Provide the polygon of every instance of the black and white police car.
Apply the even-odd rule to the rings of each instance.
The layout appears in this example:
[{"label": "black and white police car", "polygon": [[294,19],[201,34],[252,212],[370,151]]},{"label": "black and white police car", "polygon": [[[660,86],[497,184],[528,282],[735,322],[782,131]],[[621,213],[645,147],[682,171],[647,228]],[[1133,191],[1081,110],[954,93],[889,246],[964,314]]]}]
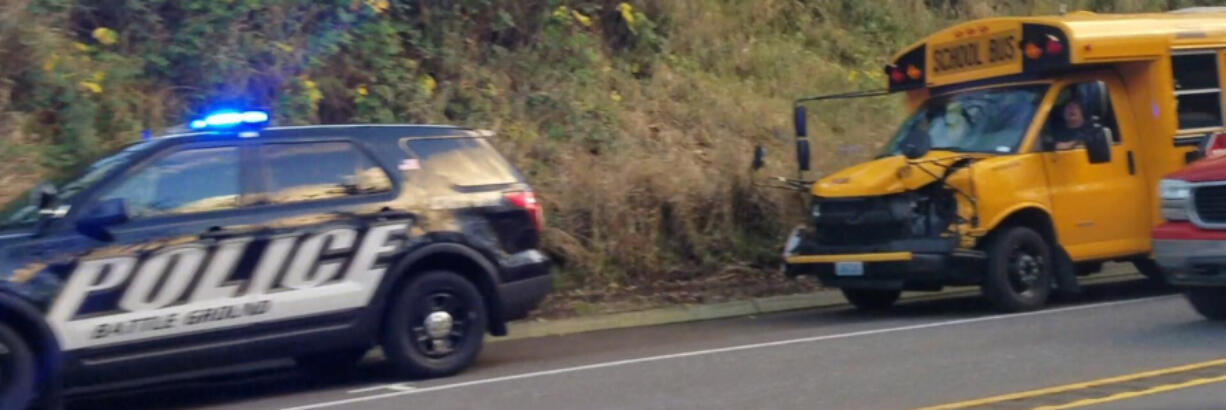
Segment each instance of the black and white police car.
[{"label": "black and white police car", "polygon": [[0,409],[55,402],[64,391],[263,359],[292,357],[304,368],[324,371],[355,362],[372,346],[381,345],[389,362],[407,376],[426,377],[454,374],[470,364],[481,349],[484,334],[505,335],[507,321],[525,316],[552,288],[547,259],[537,247],[543,215],[529,184],[485,139],[489,133],[447,126],[375,125],[267,127],[267,112],[221,112],[191,123],[189,132],[137,142],[100,160],[63,185],[44,184],[0,213]]}]

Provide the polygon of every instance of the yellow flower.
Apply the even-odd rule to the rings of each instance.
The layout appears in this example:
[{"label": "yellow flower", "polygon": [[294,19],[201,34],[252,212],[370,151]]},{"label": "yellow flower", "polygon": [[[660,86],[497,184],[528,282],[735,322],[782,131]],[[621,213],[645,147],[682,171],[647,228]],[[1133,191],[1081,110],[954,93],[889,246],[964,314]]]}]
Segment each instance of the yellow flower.
[{"label": "yellow flower", "polygon": [[92,32],[92,37],[100,43],[104,45],[112,45],[118,42],[118,36],[115,31],[105,27],[99,27]]},{"label": "yellow flower", "polygon": [[617,7],[622,17],[627,24],[633,26],[635,23],[634,11],[632,6],[626,2],[621,2]]},{"label": "yellow flower", "polygon": [[622,97],[619,92],[615,90],[610,93],[610,97],[613,101],[617,102],[621,102],[622,101]]},{"label": "yellow flower", "polygon": [[567,19],[567,13],[569,10],[567,6],[561,5],[552,13],[553,17],[559,19]]},{"label": "yellow flower", "polygon": [[313,106],[323,99],[323,94],[318,88],[317,83],[311,80],[306,76],[300,76],[299,78],[306,93],[308,99]]},{"label": "yellow flower", "polygon": [[387,10],[390,6],[389,0],[365,0],[366,4],[370,7],[377,13],[381,13]]},{"label": "yellow flower", "polygon": [[59,59],[59,55],[52,55],[43,63],[42,68],[45,72],[50,72],[55,69],[58,63]]},{"label": "yellow flower", "polygon": [[421,86],[426,92],[427,96],[432,96],[437,88],[437,82],[433,77],[429,75],[425,75],[421,80]]},{"label": "yellow flower", "polygon": [[360,86],[358,86],[355,91],[359,95],[363,97],[367,96],[369,93],[368,88],[364,85]]},{"label": "yellow flower", "polygon": [[591,18],[583,14],[576,10],[572,10],[572,14],[578,23],[585,27],[591,27],[592,23]]},{"label": "yellow flower", "polygon": [[73,45],[78,51],[83,52],[88,52],[92,49],[89,45],[79,42],[74,42]]},{"label": "yellow flower", "polygon": [[848,82],[855,82],[858,77],[859,72],[854,70],[849,72],[847,79]]},{"label": "yellow flower", "polygon": [[95,94],[99,94],[103,92],[103,89],[101,85],[97,83],[88,81],[82,81],[77,84],[81,87],[86,90]]}]

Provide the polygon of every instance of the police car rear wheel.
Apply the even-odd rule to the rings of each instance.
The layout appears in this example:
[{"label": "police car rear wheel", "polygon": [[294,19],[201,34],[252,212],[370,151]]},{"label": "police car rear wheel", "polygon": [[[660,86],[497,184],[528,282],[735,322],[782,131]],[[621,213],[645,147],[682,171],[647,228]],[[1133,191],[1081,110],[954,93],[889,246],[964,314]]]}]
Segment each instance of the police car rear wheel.
[{"label": "police car rear wheel", "polygon": [[445,271],[431,271],[412,278],[400,291],[385,319],[383,341],[384,353],[397,369],[410,376],[429,377],[443,376],[456,373],[468,366],[481,350],[487,321],[485,308],[481,294],[473,284],[460,275]]},{"label": "police car rear wheel", "polygon": [[34,355],[26,343],[17,332],[6,326],[0,324],[0,409],[21,409],[29,406],[33,398],[35,390],[36,369]]}]

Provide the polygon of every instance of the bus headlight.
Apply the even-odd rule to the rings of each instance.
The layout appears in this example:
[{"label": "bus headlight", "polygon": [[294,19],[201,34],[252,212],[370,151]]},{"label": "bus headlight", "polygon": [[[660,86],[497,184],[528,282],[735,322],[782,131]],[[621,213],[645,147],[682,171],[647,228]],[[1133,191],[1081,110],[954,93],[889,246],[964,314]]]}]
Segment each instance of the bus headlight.
[{"label": "bus headlight", "polygon": [[1159,192],[1161,200],[1161,204],[1162,214],[1165,219],[1172,221],[1185,221],[1189,219],[1189,215],[1188,208],[1190,203],[1191,191],[1191,184],[1183,180],[1165,179],[1159,183]]}]

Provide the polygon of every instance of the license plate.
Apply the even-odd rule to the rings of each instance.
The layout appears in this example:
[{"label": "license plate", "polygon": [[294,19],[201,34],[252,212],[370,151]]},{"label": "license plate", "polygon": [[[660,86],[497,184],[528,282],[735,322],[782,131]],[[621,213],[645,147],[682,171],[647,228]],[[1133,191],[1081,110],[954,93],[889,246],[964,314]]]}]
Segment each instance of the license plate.
[{"label": "license plate", "polygon": [[1021,52],[1018,45],[1020,38],[1016,30],[1003,33],[995,34],[958,42],[934,45],[931,53],[932,73],[936,75],[951,74],[964,71],[994,67],[1014,63],[1019,60]]},{"label": "license plate", "polygon": [[835,272],[836,276],[864,276],[864,267],[863,262],[835,262]]}]

